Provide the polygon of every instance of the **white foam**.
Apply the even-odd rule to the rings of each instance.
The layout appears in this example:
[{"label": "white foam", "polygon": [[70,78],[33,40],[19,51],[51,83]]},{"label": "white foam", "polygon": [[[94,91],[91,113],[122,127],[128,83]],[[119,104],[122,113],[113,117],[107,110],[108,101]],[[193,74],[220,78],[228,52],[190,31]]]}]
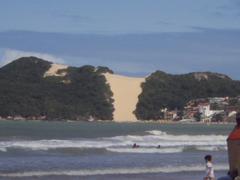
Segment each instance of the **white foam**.
[{"label": "white foam", "polygon": [[[0,148],[19,148],[24,149],[41,150],[45,150],[61,148],[102,148],[111,147],[113,143],[112,142],[104,141],[99,141],[73,140],[37,140],[33,141],[14,141],[0,142]],[[118,144],[121,145],[123,144]]]},{"label": "white foam", "polygon": [[0,151],[3,152],[7,152],[7,148],[2,147],[1,149],[0,147]]},{"label": "white foam", "polygon": [[107,148],[108,151],[122,153],[158,153],[162,154],[169,153],[178,153],[183,152],[184,147],[177,147],[175,148],[158,148],[160,149],[154,148]]},{"label": "white foam", "polygon": [[153,130],[151,131],[146,131],[149,133],[155,135],[167,135],[167,133],[159,130]]},{"label": "white foam", "polygon": [[213,135],[215,134],[209,135],[176,135],[168,134],[164,132],[156,130],[152,131],[147,131],[149,134],[153,135],[154,138],[160,142],[162,146],[226,146],[226,142],[227,136],[221,135]]},{"label": "white foam", "polygon": [[[120,136],[105,138],[86,139],[64,140],[46,140],[12,141],[0,141],[0,151],[4,151],[8,148],[16,148],[38,150],[45,150],[63,148],[112,148],[108,151],[121,152],[156,153],[171,153],[173,152],[178,153],[182,152],[186,148],[194,148],[199,150],[206,151],[226,150],[226,136],[220,135],[178,135],[168,134],[165,132],[156,130],[152,131],[148,131],[146,135],[137,135],[133,136],[133,135]],[[137,150],[131,148],[134,143],[136,143],[142,147]],[[159,145],[162,147],[159,149],[155,149]]]},{"label": "white foam", "polygon": [[222,151],[220,150],[224,151],[222,150],[227,150],[227,147],[225,146],[200,146],[196,147],[197,150],[204,151]]},{"label": "white foam", "polygon": [[[100,175],[104,175],[125,174],[133,174],[154,173],[167,173],[188,172],[193,172],[204,171],[205,167],[202,165],[196,164],[194,164],[190,166],[173,166],[159,167],[131,168],[121,168],[95,169],[91,169],[82,170],[84,169],[75,170],[47,171],[34,171],[30,172],[14,173],[0,173],[0,177],[23,177],[42,176],[54,176],[52,175],[59,176],[64,176],[62,175],[69,176],[85,176]],[[227,170],[228,166],[225,164],[221,164],[216,166],[215,165],[215,170]]]},{"label": "white foam", "polygon": [[226,141],[227,136],[223,135],[217,135],[213,134],[207,135],[174,135],[168,134],[165,132],[160,131],[156,130],[152,130],[154,131],[147,131],[148,133],[156,136],[161,138],[162,139],[167,140],[171,140],[186,141],[184,140],[205,141],[213,140],[220,141]]}]

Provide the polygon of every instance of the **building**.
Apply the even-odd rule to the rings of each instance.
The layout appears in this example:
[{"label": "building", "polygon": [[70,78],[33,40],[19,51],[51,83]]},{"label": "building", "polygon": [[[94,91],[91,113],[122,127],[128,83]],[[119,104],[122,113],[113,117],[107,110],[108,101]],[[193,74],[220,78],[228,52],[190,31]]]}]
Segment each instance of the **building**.
[{"label": "building", "polygon": [[167,120],[173,120],[177,119],[178,115],[177,117],[177,111],[168,111],[164,113],[164,119]]},{"label": "building", "polygon": [[164,109],[161,109],[162,114],[163,112],[163,119],[166,120],[174,120],[178,118],[178,111],[176,110],[170,111],[169,112],[167,108],[163,108]]},{"label": "building", "polygon": [[202,104],[198,105],[198,110],[200,114],[201,112],[202,117],[204,118],[209,117],[214,114],[214,112],[210,110],[210,104],[208,103],[204,104]]},{"label": "building", "polygon": [[214,98],[204,98],[192,100],[188,102],[184,109],[184,118],[187,119],[196,119],[196,117],[199,117],[198,120],[201,120],[205,122],[208,121],[212,121],[212,118],[216,115],[224,112],[224,110],[222,108],[221,110],[217,109],[211,109],[212,104],[216,103],[220,105],[220,104],[224,104],[228,102],[225,101],[228,101],[228,97],[220,98],[222,97],[218,97]]},{"label": "building", "polygon": [[228,102],[229,98],[230,97],[212,97],[214,98],[209,98],[209,101],[211,104],[216,103],[224,103]]},{"label": "building", "polygon": [[212,121],[212,119],[214,116],[215,115],[222,113],[224,113],[224,110],[211,110],[210,108],[210,104],[207,104],[203,105],[199,105],[199,112],[201,113],[201,117],[202,121]]}]

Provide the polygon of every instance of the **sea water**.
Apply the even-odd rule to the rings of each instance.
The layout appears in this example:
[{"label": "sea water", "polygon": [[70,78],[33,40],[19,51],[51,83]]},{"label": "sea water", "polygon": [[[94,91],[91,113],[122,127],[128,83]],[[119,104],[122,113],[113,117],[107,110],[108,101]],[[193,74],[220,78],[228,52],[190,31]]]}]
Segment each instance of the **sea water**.
[{"label": "sea water", "polygon": [[[171,124],[149,123],[125,123],[103,122],[46,122],[30,121],[26,122],[8,121],[0,121],[0,179],[41,179],[47,179],[51,180],[56,179],[85,179],[93,180],[97,179],[108,180],[146,179],[177,180],[193,180],[202,179],[204,175],[204,157],[207,153],[212,155],[216,174],[219,177],[225,175],[228,169],[228,165],[226,141],[227,136],[232,129],[234,125],[226,124],[207,125],[205,124]],[[138,144],[140,148],[131,148],[134,143]],[[160,149],[156,147],[160,145]]]}]

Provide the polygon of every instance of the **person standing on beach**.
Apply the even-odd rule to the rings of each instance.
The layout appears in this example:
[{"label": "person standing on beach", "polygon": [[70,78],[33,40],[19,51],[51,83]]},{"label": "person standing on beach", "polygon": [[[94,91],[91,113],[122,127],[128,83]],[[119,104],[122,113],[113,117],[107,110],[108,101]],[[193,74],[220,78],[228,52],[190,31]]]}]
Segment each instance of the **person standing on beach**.
[{"label": "person standing on beach", "polygon": [[205,175],[204,180],[215,180],[214,170],[213,167],[212,160],[212,156],[210,155],[206,155],[204,158],[206,162],[206,177]]}]

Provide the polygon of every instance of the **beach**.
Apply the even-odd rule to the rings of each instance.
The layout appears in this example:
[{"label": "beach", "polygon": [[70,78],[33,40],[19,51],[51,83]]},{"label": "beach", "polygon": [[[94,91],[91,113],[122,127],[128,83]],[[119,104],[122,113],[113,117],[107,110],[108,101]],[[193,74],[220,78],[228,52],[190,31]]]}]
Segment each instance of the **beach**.
[{"label": "beach", "polygon": [[[0,121],[0,179],[47,179],[51,180],[60,179],[115,179],[119,180],[132,179],[141,179],[182,180],[199,179],[204,176],[204,162],[203,157],[207,154],[212,154],[214,159],[214,165],[217,177],[223,176],[227,173],[228,167],[226,144],[226,138],[233,126],[232,124],[215,124],[211,125],[201,124],[170,124],[148,123],[127,123],[105,122],[62,122]],[[136,149],[131,148],[133,143],[137,143],[140,147]],[[157,145],[161,145],[161,148],[156,148]]]}]

